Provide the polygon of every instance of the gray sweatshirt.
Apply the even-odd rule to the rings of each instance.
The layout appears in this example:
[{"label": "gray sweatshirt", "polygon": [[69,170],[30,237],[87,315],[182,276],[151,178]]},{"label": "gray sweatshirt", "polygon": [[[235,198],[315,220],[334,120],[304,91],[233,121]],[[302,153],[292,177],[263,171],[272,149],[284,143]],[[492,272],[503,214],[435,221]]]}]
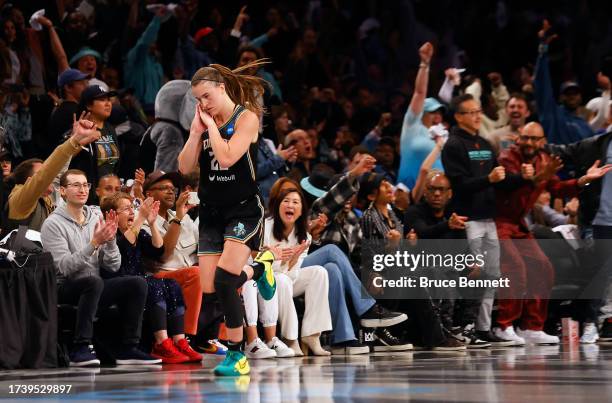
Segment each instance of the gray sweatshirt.
[{"label": "gray sweatshirt", "polygon": [[100,268],[115,272],[120,269],[121,257],[119,249],[114,239],[100,246],[98,250],[94,249],[90,242],[92,238],[95,226],[99,219],[101,213],[93,206],[84,206],[85,221],[83,225],[79,225],[66,210],[65,206],[60,206],[44,222],[41,229],[41,237],[44,249],[51,253],[58,272],[58,284],[68,279],[72,280],[90,276],[100,276]]}]

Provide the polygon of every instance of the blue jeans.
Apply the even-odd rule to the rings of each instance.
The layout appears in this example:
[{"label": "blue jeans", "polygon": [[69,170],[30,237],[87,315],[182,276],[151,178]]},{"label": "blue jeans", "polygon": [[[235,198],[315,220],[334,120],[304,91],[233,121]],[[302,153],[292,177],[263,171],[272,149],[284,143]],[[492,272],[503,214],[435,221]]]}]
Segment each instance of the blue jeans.
[{"label": "blue jeans", "polygon": [[361,316],[375,304],[375,300],[372,297],[362,298],[362,286],[361,282],[355,273],[346,255],[337,246],[328,244],[308,255],[303,261],[302,266],[305,267],[315,265],[323,266],[328,271],[329,285],[328,296],[333,329],[332,332],[332,343],[336,344],[347,341],[356,340],[355,334],[346,302],[346,292],[349,294],[357,316]]}]

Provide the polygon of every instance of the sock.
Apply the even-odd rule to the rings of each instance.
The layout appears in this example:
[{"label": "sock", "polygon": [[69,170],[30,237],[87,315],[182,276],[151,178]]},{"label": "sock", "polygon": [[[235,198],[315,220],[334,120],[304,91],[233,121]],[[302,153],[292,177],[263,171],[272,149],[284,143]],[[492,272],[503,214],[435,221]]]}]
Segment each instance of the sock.
[{"label": "sock", "polygon": [[232,351],[241,352],[242,350],[242,341],[240,342],[236,342],[228,341],[227,344],[228,350]]}]

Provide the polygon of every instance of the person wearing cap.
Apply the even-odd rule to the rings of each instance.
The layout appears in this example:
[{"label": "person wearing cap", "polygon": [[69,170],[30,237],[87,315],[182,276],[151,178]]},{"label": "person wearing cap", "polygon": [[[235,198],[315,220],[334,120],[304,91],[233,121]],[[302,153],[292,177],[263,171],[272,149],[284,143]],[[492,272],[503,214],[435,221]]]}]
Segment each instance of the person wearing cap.
[{"label": "person wearing cap", "polygon": [[[166,172],[157,170],[148,175],[143,185],[143,192],[146,197],[152,197],[155,201],[160,203],[159,212],[154,224],[163,238],[164,250],[161,260],[160,269],[156,276],[160,278],[174,279],[181,287],[186,305],[184,318],[185,324],[185,333],[193,336],[197,334],[198,319],[202,302],[202,289],[200,279],[200,271],[197,265],[197,251],[198,227],[187,213],[194,205],[187,204],[189,191],[182,192],[177,198],[177,193],[180,189],[181,175],[177,172]],[[151,228],[146,222],[142,228],[151,235]],[[176,205],[175,210],[171,209]]]},{"label": "person wearing cap", "polygon": [[6,178],[11,174],[13,157],[9,151],[5,149],[4,150],[0,152],[0,167],[2,171],[2,179]]},{"label": "person wearing cap", "polygon": [[[428,130],[431,126],[441,123],[444,106],[434,98],[426,98],[429,74],[429,66],[434,50],[433,46],[428,42],[419,49],[420,61],[419,70],[416,77],[414,93],[403,120],[400,141],[400,164],[398,176],[398,181],[403,183],[410,188],[414,188],[421,164],[434,147],[435,143],[431,138]],[[434,165],[435,169],[442,169],[441,161],[437,159]]]},{"label": "person wearing cap", "polygon": [[108,84],[95,77],[98,69],[98,63],[101,61],[102,57],[100,53],[93,49],[88,47],[83,47],[70,59],[69,64],[88,76],[88,85],[99,85],[104,91],[109,91]]},{"label": "person wearing cap", "polygon": [[558,105],[555,100],[549,66],[548,49],[549,43],[557,37],[548,33],[550,25],[545,19],[542,29],[538,34],[540,40],[534,78],[535,96],[539,118],[549,143],[558,144],[567,144],[579,141],[594,135],[594,131],[585,120],[576,113],[582,102],[581,87],[576,81],[566,81],[561,84],[559,99],[562,105]]},{"label": "person wearing cap", "polygon": [[[97,129],[101,134],[100,138],[93,143],[85,150],[73,159],[70,164],[70,168],[79,169],[85,172],[90,180],[94,183],[98,183],[99,178],[112,173],[118,174],[121,154],[119,144],[115,130],[107,121],[111,114],[112,110],[111,98],[116,96],[116,92],[107,92],[97,85],[87,87],[82,93],[81,98],[80,107],[89,113]],[[90,192],[90,205],[95,199],[95,192]]]},{"label": "person wearing cap", "polygon": [[67,69],[59,75],[57,83],[62,101],[53,111],[49,119],[48,126],[48,134],[47,145],[51,148],[55,147],[63,142],[65,136],[71,129],[74,116],[79,114],[79,106],[82,92],[87,88],[88,76],[76,69]]}]

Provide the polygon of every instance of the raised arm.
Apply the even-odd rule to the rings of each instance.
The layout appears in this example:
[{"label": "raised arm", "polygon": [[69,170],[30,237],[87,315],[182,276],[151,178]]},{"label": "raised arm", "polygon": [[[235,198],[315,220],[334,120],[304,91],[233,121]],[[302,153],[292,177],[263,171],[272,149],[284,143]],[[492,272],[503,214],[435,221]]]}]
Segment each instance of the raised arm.
[{"label": "raised arm", "polygon": [[427,41],[419,50],[420,61],[421,60],[415,83],[415,87],[412,99],[409,107],[412,111],[414,115],[418,115],[423,109],[424,102],[427,95],[427,91],[429,74],[429,67],[434,50],[433,45]]},{"label": "raised arm", "polygon": [[47,18],[41,15],[38,19],[39,23],[48,29],[51,45],[51,49],[56,60],[58,68],[58,72],[60,73],[68,69],[69,67],[68,59],[58,34],[54,28],[53,23]]}]

